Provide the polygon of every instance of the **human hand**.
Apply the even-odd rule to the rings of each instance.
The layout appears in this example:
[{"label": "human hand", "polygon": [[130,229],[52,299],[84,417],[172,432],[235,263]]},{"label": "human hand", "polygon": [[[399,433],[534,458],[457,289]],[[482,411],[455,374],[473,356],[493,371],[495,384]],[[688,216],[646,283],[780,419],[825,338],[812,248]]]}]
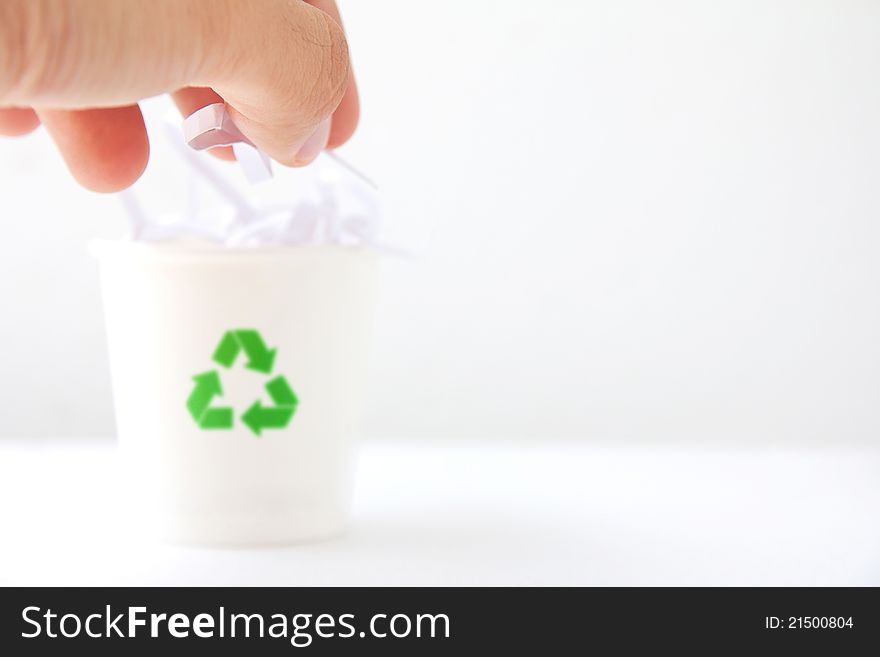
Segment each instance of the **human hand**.
[{"label": "human hand", "polygon": [[[340,146],[352,135],[358,121],[359,103],[335,0],[49,0],[0,0],[0,134],[20,136],[43,124],[55,142],[75,178],[88,189],[103,192],[119,191],[136,181],[146,166],[150,149],[138,100],[169,91],[184,116],[210,103],[224,102],[237,127],[259,148],[280,163],[297,167],[309,163],[323,148]],[[221,157],[232,159],[230,149],[213,149]]]}]

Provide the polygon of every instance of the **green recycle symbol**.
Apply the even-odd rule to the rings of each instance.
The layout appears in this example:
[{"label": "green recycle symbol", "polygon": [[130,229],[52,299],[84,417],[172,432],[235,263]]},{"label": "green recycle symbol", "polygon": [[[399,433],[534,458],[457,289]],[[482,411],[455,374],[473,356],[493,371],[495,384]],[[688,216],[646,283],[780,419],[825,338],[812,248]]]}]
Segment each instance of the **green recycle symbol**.
[{"label": "green recycle symbol", "polygon": [[[259,399],[241,416],[241,420],[259,437],[264,429],[282,429],[288,426],[297,408],[298,399],[284,376],[277,376],[266,383],[265,388],[275,406],[263,406]],[[211,370],[194,376],[195,387],[187,400],[187,408],[198,426],[204,430],[214,430],[231,429],[234,424],[234,410],[230,407],[211,407],[212,399],[223,395],[220,376],[217,370]],[[258,331],[251,329],[228,330],[223,336],[212,357],[213,361],[226,368],[231,368],[240,352],[244,351],[248,361],[245,366],[250,369],[267,375],[271,373],[277,349],[268,349]]]}]

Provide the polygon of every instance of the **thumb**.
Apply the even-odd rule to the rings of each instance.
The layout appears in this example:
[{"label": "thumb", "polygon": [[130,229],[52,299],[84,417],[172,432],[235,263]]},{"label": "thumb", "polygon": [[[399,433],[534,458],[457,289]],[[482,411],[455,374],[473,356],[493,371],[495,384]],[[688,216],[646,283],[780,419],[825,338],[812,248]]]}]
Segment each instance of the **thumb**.
[{"label": "thumb", "polygon": [[[349,81],[349,61],[347,43],[342,29],[328,14],[304,2],[272,0],[273,10],[267,12],[262,1],[258,10],[243,10],[228,28],[240,37],[231,37],[231,49],[200,82],[211,87],[225,99],[234,122],[243,133],[270,156],[283,164],[291,165],[310,161],[327,142],[330,130],[330,117],[342,99]],[[246,2],[250,8],[256,3]],[[245,38],[241,32],[251,33]]]},{"label": "thumb", "polygon": [[213,87],[225,100],[235,123],[249,139],[273,158],[287,165],[301,162],[297,155],[317,130],[319,139],[328,118],[344,96],[349,72],[347,44],[341,28],[329,15],[300,0],[121,0],[5,0],[0,3],[0,106],[32,106],[40,108],[71,109],[126,106],[146,97],[188,86]]}]

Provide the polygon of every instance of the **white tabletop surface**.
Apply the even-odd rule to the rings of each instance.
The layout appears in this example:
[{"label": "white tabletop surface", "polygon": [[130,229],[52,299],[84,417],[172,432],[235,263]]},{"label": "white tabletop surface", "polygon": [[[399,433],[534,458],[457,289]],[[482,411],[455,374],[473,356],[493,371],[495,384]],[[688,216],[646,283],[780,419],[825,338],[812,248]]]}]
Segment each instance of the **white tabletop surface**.
[{"label": "white tabletop surface", "polygon": [[57,442],[0,445],[0,585],[805,585],[880,585],[880,448],[755,448],[530,446],[492,447],[479,445],[434,446],[395,444],[366,446],[362,452],[353,525],[348,535],[328,542],[283,548],[238,550],[180,548],[134,540],[129,529],[133,521],[114,485],[117,456],[111,446]]}]

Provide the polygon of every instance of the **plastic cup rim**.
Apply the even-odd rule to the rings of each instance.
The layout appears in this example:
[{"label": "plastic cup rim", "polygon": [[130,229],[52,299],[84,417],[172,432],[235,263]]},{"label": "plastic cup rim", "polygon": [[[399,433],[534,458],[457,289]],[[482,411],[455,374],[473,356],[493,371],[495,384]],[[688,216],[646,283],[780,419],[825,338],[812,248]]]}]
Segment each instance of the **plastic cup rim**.
[{"label": "plastic cup rim", "polygon": [[333,257],[352,257],[367,258],[380,256],[375,249],[361,245],[327,244],[288,244],[252,246],[228,246],[208,243],[200,244],[190,244],[178,242],[140,242],[124,239],[93,239],[88,244],[88,252],[94,257],[101,260],[117,257],[139,257],[166,260],[211,260],[233,258],[254,258],[259,259],[274,258]]}]

